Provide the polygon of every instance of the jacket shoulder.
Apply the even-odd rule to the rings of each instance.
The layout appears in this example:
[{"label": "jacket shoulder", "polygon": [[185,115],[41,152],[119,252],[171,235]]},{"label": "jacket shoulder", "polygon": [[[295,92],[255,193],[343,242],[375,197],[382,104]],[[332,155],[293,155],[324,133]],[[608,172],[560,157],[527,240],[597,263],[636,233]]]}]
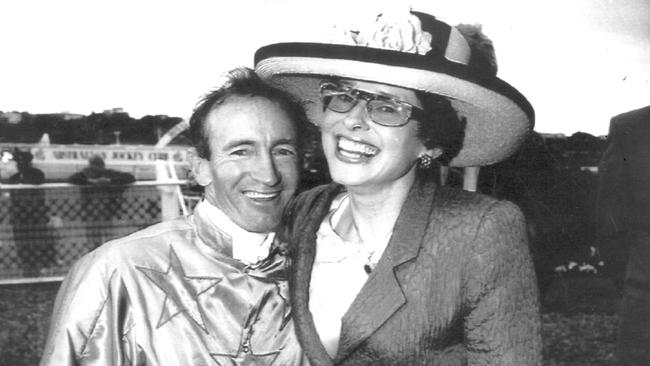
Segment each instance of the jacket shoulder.
[{"label": "jacket shoulder", "polygon": [[650,116],[650,106],[646,106],[641,108],[622,113],[612,117],[612,121],[617,121],[634,120],[643,119],[647,120]]},{"label": "jacket shoulder", "polygon": [[441,186],[443,187],[437,187],[435,203],[438,207],[452,209],[460,208],[469,212],[481,213],[498,203],[515,206],[512,202],[498,199],[484,194],[466,191],[459,188]]},{"label": "jacket shoulder", "polygon": [[123,237],[112,240],[107,242],[84,256],[79,262],[86,262],[85,266],[102,265],[107,271],[116,268],[121,264],[133,262],[141,258],[155,256],[157,252],[161,255],[166,255],[167,246],[165,244],[181,238],[189,231],[193,230],[188,217],[179,217],[179,218],[155,224]]},{"label": "jacket shoulder", "polygon": [[650,106],[626,112],[612,117],[610,129],[617,129],[624,133],[631,129],[635,129],[639,128],[644,125],[650,126]]},{"label": "jacket shoulder", "polygon": [[478,225],[490,217],[494,215],[518,222],[525,222],[524,216],[519,206],[510,201],[499,199],[479,193],[465,191],[461,189],[445,187],[438,187],[435,198],[433,213],[439,219],[446,218],[448,222],[464,222],[467,224],[474,223],[474,227],[478,229]]}]

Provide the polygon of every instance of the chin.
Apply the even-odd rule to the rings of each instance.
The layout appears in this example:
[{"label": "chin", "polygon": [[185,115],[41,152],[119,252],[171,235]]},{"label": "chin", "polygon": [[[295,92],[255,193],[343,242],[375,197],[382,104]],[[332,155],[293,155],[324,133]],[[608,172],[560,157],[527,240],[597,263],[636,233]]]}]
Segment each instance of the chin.
[{"label": "chin", "polygon": [[360,169],[364,167],[359,166],[355,166],[351,167],[347,166],[342,166],[338,165],[331,165],[330,170],[330,175],[333,181],[346,186],[350,185],[352,186],[361,185],[367,181],[370,173],[367,169]]},{"label": "chin", "polygon": [[261,220],[263,221],[250,222],[240,226],[250,232],[260,233],[264,233],[271,232],[275,230],[279,224],[279,220]]},{"label": "chin", "polygon": [[351,174],[342,174],[340,175],[332,175],[332,180],[336,183],[346,186],[361,186],[367,183],[367,177],[362,176],[358,176]]}]

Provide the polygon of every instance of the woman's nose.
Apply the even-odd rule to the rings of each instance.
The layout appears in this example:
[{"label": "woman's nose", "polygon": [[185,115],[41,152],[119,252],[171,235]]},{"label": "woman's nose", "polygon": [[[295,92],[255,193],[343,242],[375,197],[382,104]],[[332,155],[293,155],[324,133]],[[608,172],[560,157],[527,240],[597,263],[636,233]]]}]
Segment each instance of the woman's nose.
[{"label": "woman's nose", "polygon": [[346,127],[351,130],[366,130],[369,128],[368,121],[369,116],[368,113],[366,103],[364,100],[360,100],[346,115],[343,122]]}]

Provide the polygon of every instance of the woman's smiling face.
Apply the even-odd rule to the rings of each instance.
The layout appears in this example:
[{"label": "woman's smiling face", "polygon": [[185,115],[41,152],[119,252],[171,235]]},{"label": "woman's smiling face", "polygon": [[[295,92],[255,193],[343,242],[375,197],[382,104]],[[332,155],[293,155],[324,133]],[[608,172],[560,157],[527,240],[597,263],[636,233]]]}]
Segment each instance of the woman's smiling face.
[{"label": "woman's smiling face", "polygon": [[[366,101],[361,99],[350,111],[343,113],[325,109],[320,125],[324,152],[328,163],[331,176],[334,181],[349,187],[366,187],[389,185],[408,175],[415,173],[415,166],[418,156],[428,151],[417,135],[417,121],[411,119],[406,125],[398,127],[386,127],[373,122],[366,109]],[[421,103],[413,90],[383,84],[345,79],[338,82],[351,88],[400,100],[421,108]]]}]

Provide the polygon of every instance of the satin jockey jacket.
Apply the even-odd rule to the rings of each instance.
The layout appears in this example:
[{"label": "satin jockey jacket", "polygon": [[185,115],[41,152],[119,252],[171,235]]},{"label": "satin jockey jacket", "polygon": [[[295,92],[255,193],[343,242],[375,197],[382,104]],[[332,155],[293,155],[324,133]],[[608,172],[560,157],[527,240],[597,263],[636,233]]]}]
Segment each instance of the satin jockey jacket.
[{"label": "satin jockey jacket", "polygon": [[294,333],[286,277],[287,261],[273,234],[269,234],[271,254],[261,261],[251,264],[233,258],[233,240],[206,211],[207,202],[200,202],[192,215],[155,225],[125,237],[107,243],[85,256],[75,264],[62,284],[56,299],[50,331],[40,366],[91,365],[119,366],[124,365],[307,365]]}]

